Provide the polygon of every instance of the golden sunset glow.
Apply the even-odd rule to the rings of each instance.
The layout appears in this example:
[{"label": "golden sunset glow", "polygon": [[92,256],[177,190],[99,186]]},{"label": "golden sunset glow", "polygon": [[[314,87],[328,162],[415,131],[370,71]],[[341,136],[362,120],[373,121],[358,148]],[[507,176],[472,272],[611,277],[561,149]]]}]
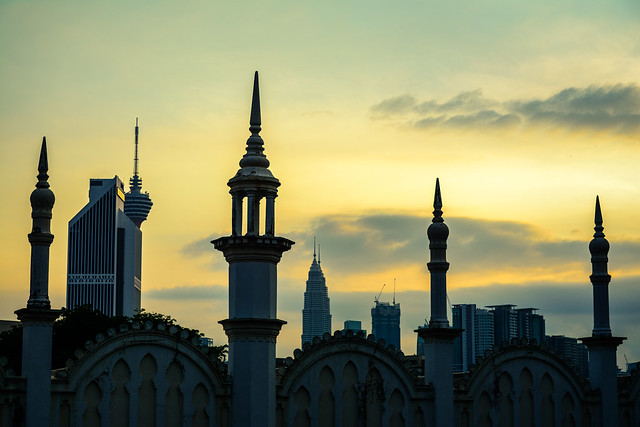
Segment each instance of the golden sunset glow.
[{"label": "golden sunset glow", "polygon": [[[640,49],[638,1],[569,1],[551,5],[503,1],[442,3],[424,2],[248,2],[168,1],[60,2],[0,0],[0,178],[4,185],[0,227],[0,318],[15,320],[13,312],[26,304],[29,286],[30,193],[34,187],[40,139],[47,135],[51,187],[56,196],[52,226],[50,296],[54,307],[65,306],[68,221],[88,202],[89,179],[120,177],[126,184],[133,170],[133,131],[136,117],[140,117],[140,177],[154,204],[143,230],[142,306],[147,310],[171,314],[183,325],[199,329],[219,343],[227,340],[218,321],[227,317],[227,263],[208,241],[231,232],[231,200],[226,183],[236,172],[247,140],[253,70],[260,70],[263,138],[272,173],[282,182],[276,203],[276,233],[297,242],[279,263],[279,317],[288,322],[278,339],[278,356],[289,355],[300,343],[303,296],[315,235],[319,239],[332,309],[334,331],[347,319],[361,320],[369,331],[372,300],[386,282],[381,300],[391,300],[393,279],[397,278],[396,299],[402,306],[402,341],[405,354],[415,353],[415,328],[429,316],[428,242],[424,233],[431,220],[435,178],[440,177],[445,222],[449,225],[449,302],[536,306],[545,317],[548,334],[589,335],[592,327],[589,253],[595,197],[600,195],[610,252],[612,330],[629,338],[617,353],[639,361],[640,243]],[[571,306],[573,317],[565,317],[563,304]]]}]

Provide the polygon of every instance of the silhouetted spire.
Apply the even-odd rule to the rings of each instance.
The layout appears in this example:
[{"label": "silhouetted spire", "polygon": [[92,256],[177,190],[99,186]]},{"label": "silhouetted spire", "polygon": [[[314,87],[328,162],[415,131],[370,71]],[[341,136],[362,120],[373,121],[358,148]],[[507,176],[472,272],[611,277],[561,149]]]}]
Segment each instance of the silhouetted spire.
[{"label": "silhouetted spire", "polygon": [[442,215],[442,201],[440,188],[439,183],[439,178],[436,178],[436,185],[434,197],[434,205],[433,203],[434,211],[433,210],[434,217],[433,222],[443,222]]},{"label": "silhouetted spire", "polygon": [[589,249],[592,256],[592,263],[602,264],[598,270],[600,274],[603,270],[605,274],[607,270],[606,264],[608,261],[607,255],[610,247],[608,241],[607,241],[603,232],[604,228],[602,225],[603,223],[603,219],[600,206],[599,196],[596,196],[595,215],[594,221],[595,225],[593,238],[589,245]]},{"label": "silhouetted spire", "polygon": [[36,307],[50,309],[50,302],[48,297],[49,247],[53,240],[50,226],[55,198],[48,182],[48,160],[46,142],[47,138],[43,137],[38,164],[38,171],[36,187],[32,192],[30,198],[32,209],[32,232],[28,235],[32,248],[31,267],[30,296],[27,304],[28,308]]},{"label": "silhouetted spire", "polygon": [[260,103],[259,90],[258,71],[255,71],[254,78],[254,85],[253,89],[251,110],[250,121],[250,131],[253,133],[259,133],[261,129],[261,114]]},{"label": "silhouetted spire", "polygon": [[246,153],[240,161],[240,165],[242,168],[249,167],[257,167],[268,168],[270,164],[266,157],[263,153],[264,149],[264,143],[259,133],[261,129],[261,122],[260,101],[259,92],[258,73],[256,70],[254,77],[254,82],[252,100],[250,119],[250,130],[252,134],[247,141]]},{"label": "silhouetted spire", "polygon": [[449,263],[446,260],[447,239],[449,234],[449,230],[442,217],[442,200],[439,183],[439,179],[436,179],[436,183],[433,208],[434,207],[432,222],[427,229],[427,235],[429,240],[430,260],[427,265],[431,275],[431,317],[429,322],[431,327],[449,327],[446,309],[446,273],[449,267]]},{"label": "silhouetted spire", "polygon": [[46,144],[46,137],[43,136],[38,166],[39,173],[37,177],[39,181],[36,185],[37,188],[49,188],[48,177],[48,158]]}]

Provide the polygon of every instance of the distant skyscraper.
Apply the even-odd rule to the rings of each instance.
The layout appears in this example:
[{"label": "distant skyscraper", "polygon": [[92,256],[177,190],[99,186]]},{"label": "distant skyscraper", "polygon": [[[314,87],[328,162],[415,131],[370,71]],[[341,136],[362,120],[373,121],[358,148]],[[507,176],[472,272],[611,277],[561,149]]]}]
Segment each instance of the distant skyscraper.
[{"label": "distant skyscraper", "polygon": [[569,362],[582,376],[587,377],[589,376],[588,367],[588,351],[586,345],[579,343],[576,338],[565,337],[564,335],[555,335],[551,336],[546,336],[545,339],[546,343],[555,349],[555,351],[563,355]]},{"label": "distant skyscraper", "polygon": [[396,304],[394,299],[393,303],[381,302],[376,299],[375,302],[375,306],[371,309],[372,323],[372,334],[378,339],[382,338],[386,341],[387,345],[392,344],[395,348],[400,349],[400,316],[401,312],[400,307],[400,303]]},{"label": "distant skyscraper", "polygon": [[302,345],[306,342],[312,342],[314,336],[321,336],[326,332],[331,333],[330,299],[328,296],[328,291],[324,275],[321,269],[319,252],[316,261],[315,240],[314,241],[314,249],[313,260],[308,275],[308,279],[306,283],[306,290],[304,294],[304,307],[302,312],[303,322]]},{"label": "distant skyscraper", "polygon": [[453,368],[454,372],[459,372],[468,370],[469,365],[475,361],[476,350],[475,349],[476,342],[475,341],[476,332],[475,328],[476,308],[476,304],[455,304],[452,308],[452,322],[453,328],[463,329],[462,333],[454,339],[454,345]]},{"label": "distant skyscraper", "polygon": [[125,195],[123,183],[117,176],[111,179],[90,179],[89,203],[69,221],[67,295],[67,308],[70,309],[87,304],[109,316],[120,315],[131,316],[141,308],[141,277],[142,233],[139,227],[146,218],[152,204],[148,195],[141,193],[141,180],[138,175],[137,162],[138,127],[136,120],[135,156],[134,175],[131,179],[131,191]]},{"label": "distant skyscraper", "polygon": [[518,337],[518,317],[516,312],[514,309],[515,305],[507,304],[499,305],[486,306],[493,309],[494,319],[494,344],[499,345],[503,342],[510,342],[512,338]]},{"label": "distant skyscraper", "polygon": [[543,316],[535,313],[536,308],[524,308],[520,309],[516,309],[518,320],[518,338],[523,337],[531,340],[535,339],[538,344],[542,344],[545,339],[545,322]]},{"label": "distant skyscraper", "polygon": [[491,350],[494,346],[495,341],[494,338],[494,316],[493,312],[485,309],[478,309],[477,307],[475,314],[474,328],[475,332],[474,343],[475,341],[475,351],[474,364],[477,357],[484,354],[485,350]]},{"label": "distant skyscraper", "polygon": [[362,330],[362,326],[361,321],[351,320],[346,320],[344,323],[344,327],[343,332],[347,332],[345,331],[350,330],[355,334],[356,334],[360,331],[362,331],[366,338],[367,332],[367,331],[363,329]]}]

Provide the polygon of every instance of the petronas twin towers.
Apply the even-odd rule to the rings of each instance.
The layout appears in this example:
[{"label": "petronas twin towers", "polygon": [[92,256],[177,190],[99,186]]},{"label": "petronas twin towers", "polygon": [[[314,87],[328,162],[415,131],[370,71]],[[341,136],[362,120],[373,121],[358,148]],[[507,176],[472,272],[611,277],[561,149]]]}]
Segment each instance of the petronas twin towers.
[{"label": "petronas twin towers", "polygon": [[302,312],[303,322],[302,345],[307,342],[311,343],[315,336],[321,337],[325,333],[331,333],[330,299],[328,295],[328,290],[323,272],[322,272],[319,253],[316,260],[316,256],[315,239],[313,259],[309,272],[304,295],[304,308]]}]

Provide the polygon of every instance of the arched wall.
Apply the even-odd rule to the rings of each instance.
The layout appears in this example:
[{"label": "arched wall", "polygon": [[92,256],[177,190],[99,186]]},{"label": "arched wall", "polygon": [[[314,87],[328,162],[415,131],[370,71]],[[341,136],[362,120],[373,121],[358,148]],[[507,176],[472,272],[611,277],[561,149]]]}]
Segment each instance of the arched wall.
[{"label": "arched wall", "polygon": [[494,425],[538,426],[553,425],[582,425],[582,415],[584,407],[588,405],[586,397],[587,391],[582,381],[567,363],[554,354],[533,345],[514,345],[499,350],[482,359],[472,370],[466,382],[463,386],[466,392],[464,401],[457,404],[456,411],[458,422],[462,426],[463,412],[471,413],[469,421],[470,425],[481,425],[489,422]]},{"label": "arched wall", "polygon": [[112,330],[106,335],[98,335],[95,342],[89,344],[85,353],[80,352],[76,361],[69,363],[68,378],[56,387],[60,392],[53,395],[54,419],[58,419],[60,425],[85,425],[87,420],[92,420],[89,424],[116,425],[128,419],[128,425],[203,425],[228,425],[228,392],[216,363],[197,347],[200,337],[192,337],[176,328],[148,323],[132,331],[123,326],[119,334]]},{"label": "arched wall", "polygon": [[325,334],[321,341],[316,339],[315,344],[304,351],[296,350],[294,359],[288,357],[281,369],[281,380],[278,389],[278,405],[281,412],[280,425],[308,425],[300,420],[308,419],[310,426],[333,426],[348,425],[356,420],[366,421],[366,425],[390,425],[394,426],[413,425],[417,413],[426,418],[425,414],[429,409],[425,401],[433,398],[430,388],[420,384],[402,363],[403,353],[385,348],[383,343],[376,343],[371,335],[369,340],[360,337]]}]

